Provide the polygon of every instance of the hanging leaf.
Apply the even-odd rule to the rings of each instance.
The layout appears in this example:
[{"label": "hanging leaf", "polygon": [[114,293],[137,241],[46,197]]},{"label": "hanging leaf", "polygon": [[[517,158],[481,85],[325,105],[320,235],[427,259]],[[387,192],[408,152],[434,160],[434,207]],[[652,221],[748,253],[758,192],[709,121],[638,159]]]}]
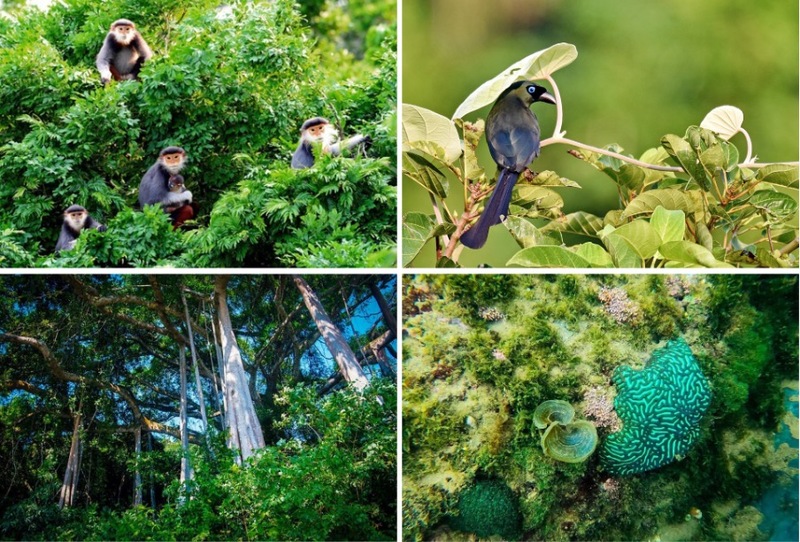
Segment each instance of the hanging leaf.
[{"label": "hanging leaf", "polygon": [[783,220],[787,219],[797,212],[798,204],[796,200],[789,195],[768,190],[762,190],[754,193],[748,202],[749,204],[778,218]]},{"label": "hanging leaf", "polygon": [[695,206],[694,202],[687,192],[679,189],[668,189],[658,189],[647,191],[638,196],[626,207],[621,216],[623,219],[645,213],[649,213],[655,210],[656,207],[661,206],[668,210],[680,210],[687,213],[695,211]]},{"label": "hanging leaf", "polygon": [[740,131],[743,124],[744,116],[743,112],[738,108],[730,105],[726,105],[715,108],[708,113],[700,124],[700,127],[710,130],[716,133],[724,140],[728,140]]},{"label": "hanging leaf", "polygon": [[544,234],[529,221],[523,218],[511,215],[502,223],[508,230],[512,236],[522,248],[527,248],[532,246],[551,245],[557,245],[561,242]]},{"label": "hanging leaf", "polygon": [[413,152],[407,152],[403,154],[403,165],[404,173],[432,194],[441,198],[447,197],[449,184],[444,174],[432,163],[424,157]]},{"label": "hanging leaf", "polygon": [[419,150],[441,160],[447,164],[452,164],[460,157],[462,151],[460,138],[452,121],[439,114],[424,108],[407,104],[403,104],[402,138],[404,150],[411,148]]},{"label": "hanging leaf", "polygon": [[679,241],[683,239],[685,230],[685,213],[680,210],[668,210],[661,206],[657,206],[651,217],[650,222],[655,232],[659,235],[662,244],[668,242],[675,241]]},{"label": "hanging leaf", "polygon": [[403,265],[408,266],[417,256],[427,242],[436,223],[432,216],[426,215],[422,213],[407,213],[403,219]]},{"label": "hanging leaf", "polygon": [[757,175],[757,179],[763,182],[781,186],[785,186],[791,188],[798,188],[798,176],[800,169],[796,166],[785,164],[772,164],[758,169]]},{"label": "hanging leaf", "polygon": [[538,268],[542,267],[563,268],[587,268],[591,267],[590,263],[585,259],[568,249],[560,246],[533,246],[535,247],[526,248],[518,252],[507,262],[507,266],[526,267]]},{"label": "hanging leaf", "polygon": [[670,260],[667,267],[696,267],[719,268],[730,268],[734,266],[716,259],[712,253],[707,249],[697,244],[687,241],[676,241],[666,243],[659,248],[659,251],[664,258]]},{"label": "hanging leaf", "polygon": [[546,233],[555,231],[585,235],[591,237],[596,237],[598,232],[604,227],[603,220],[593,214],[582,212],[569,213],[563,217],[553,220],[541,228],[540,231]]},{"label": "hanging leaf", "polygon": [[589,242],[574,246],[575,253],[589,262],[592,267],[614,267],[614,263],[610,254],[601,246],[594,243]]},{"label": "hanging leaf", "polygon": [[577,57],[577,51],[574,45],[566,43],[559,43],[548,48],[534,53],[513,64],[491,79],[485,82],[468,96],[458,107],[453,115],[452,119],[463,118],[467,114],[494,102],[507,87],[516,81],[523,80],[540,80],[569,64]]}]

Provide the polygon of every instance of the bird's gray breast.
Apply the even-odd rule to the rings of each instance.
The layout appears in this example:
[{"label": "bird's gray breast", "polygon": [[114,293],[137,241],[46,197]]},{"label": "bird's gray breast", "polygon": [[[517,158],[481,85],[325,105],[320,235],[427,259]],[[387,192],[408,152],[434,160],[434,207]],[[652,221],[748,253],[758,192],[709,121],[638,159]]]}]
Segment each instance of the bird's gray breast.
[{"label": "bird's gray breast", "polygon": [[539,154],[540,131],[537,119],[530,109],[521,102],[510,104],[496,104],[488,115],[486,123],[486,137],[492,157],[498,165],[519,172],[529,165]]}]

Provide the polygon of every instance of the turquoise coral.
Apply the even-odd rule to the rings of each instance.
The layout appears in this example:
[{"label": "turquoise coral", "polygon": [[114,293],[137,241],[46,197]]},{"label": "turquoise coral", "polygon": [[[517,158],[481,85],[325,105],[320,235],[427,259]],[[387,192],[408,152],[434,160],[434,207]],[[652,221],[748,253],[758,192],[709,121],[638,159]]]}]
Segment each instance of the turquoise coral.
[{"label": "turquoise coral", "polygon": [[614,403],[616,411],[623,423],[622,431],[612,434],[606,439],[601,454],[601,462],[606,471],[614,475],[628,475],[655,469],[685,456],[699,436],[699,423],[712,400],[708,382],[683,338],[668,342],[665,347],[655,352],[644,369],[638,371],[626,366],[617,368],[612,379],[618,390]]}]

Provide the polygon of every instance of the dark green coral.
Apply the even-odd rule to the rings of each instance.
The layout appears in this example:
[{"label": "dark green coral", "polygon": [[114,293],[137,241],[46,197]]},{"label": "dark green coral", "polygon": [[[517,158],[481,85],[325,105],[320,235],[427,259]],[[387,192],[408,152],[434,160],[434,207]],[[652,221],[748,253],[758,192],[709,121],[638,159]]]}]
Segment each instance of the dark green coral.
[{"label": "dark green coral", "polygon": [[466,533],[472,533],[481,538],[486,538],[492,536],[499,536],[505,540],[518,540],[521,535],[521,516],[517,497],[505,483],[499,480],[481,480],[461,492],[458,501],[459,514],[449,520],[451,528]]},{"label": "dark green coral", "polygon": [[612,379],[618,390],[614,403],[615,408],[623,423],[622,431],[609,435],[605,442],[601,454],[601,462],[606,471],[615,475],[627,475],[655,469],[685,456],[699,436],[699,424],[711,401],[711,392],[708,382],[683,338],[668,342],[666,347],[654,352],[646,367],[639,371],[623,365],[616,370]]}]

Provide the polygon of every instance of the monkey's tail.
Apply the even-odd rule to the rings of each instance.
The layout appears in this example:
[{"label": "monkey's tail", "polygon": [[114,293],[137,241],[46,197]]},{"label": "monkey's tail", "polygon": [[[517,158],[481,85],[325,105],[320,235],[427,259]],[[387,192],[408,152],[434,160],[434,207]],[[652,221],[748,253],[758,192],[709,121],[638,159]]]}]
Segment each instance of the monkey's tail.
[{"label": "monkey's tail", "polygon": [[489,228],[501,222],[501,216],[508,216],[512,192],[519,174],[509,169],[503,168],[493,192],[483,212],[477,222],[465,233],[460,238],[461,242],[466,246],[473,249],[481,248],[487,240]]}]

